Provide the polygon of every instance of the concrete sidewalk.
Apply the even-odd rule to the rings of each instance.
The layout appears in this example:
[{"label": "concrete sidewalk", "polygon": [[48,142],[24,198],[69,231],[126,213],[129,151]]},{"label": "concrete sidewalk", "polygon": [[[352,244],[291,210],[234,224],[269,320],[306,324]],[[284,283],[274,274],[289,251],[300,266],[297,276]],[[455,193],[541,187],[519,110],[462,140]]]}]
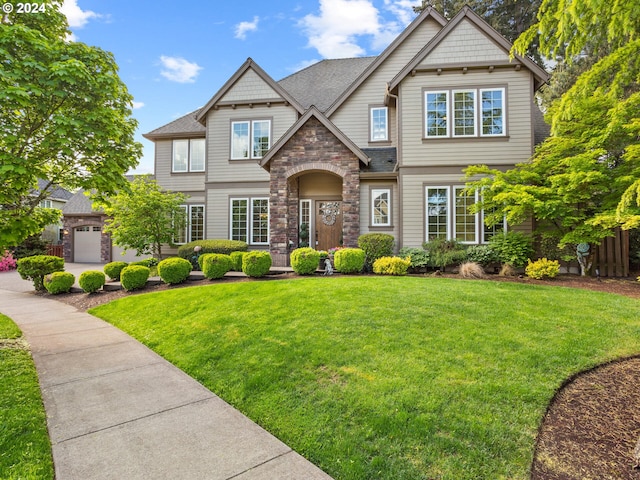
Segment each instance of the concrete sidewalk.
[{"label": "concrete sidewalk", "polygon": [[[14,320],[23,331],[25,340],[30,344],[38,373],[47,417],[57,480],[90,479],[330,479],[330,477],[184,373],[135,340],[109,324],[65,304],[22,291],[19,284],[11,283],[11,289],[0,288],[0,312]],[[8,285],[12,273],[0,273],[0,287]]]}]

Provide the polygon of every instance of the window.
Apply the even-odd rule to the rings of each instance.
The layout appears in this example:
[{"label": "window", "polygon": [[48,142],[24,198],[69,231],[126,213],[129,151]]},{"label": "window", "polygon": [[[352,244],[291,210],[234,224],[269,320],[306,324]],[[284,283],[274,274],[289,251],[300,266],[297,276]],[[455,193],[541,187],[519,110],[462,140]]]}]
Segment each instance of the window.
[{"label": "window", "polygon": [[391,226],[391,189],[372,189],[371,195],[372,201],[371,200],[372,219],[371,217],[372,226]]},{"label": "window", "polygon": [[244,121],[232,122],[231,127],[231,159],[255,159],[262,158],[270,147],[271,124],[271,120],[255,120],[251,121]]},{"label": "window", "polygon": [[441,91],[439,92],[428,92],[425,94],[426,112],[426,137],[445,137],[449,135],[447,118],[448,104],[448,91]]},{"label": "window", "polygon": [[370,137],[371,141],[388,141],[388,111],[387,107],[375,107],[370,109]]},{"label": "window", "polygon": [[173,151],[172,172],[176,173],[185,172],[201,172],[205,170],[205,139],[173,140]]},{"label": "window", "polygon": [[476,192],[469,193],[464,191],[465,187],[457,186],[454,189],[455,205],[454,226],[455,234],[454,239],[462,243],[477,243],[478,214],[471,212],[471,208],[476,202]]},{"label": "window", "polygon": [[487,226],[485,222],[485,215],[489,212],[482,211],[482,223],[483,227],[482,236],[482,243],[488,243],[491,238],[500,232],[506,232],[506,221],[504,217],[499,221],[495,224],[491,226]]},{"label": "window", "polygon": [[45,199],[40,201],[39,206],[41,208],[52,208],[52,200],[48,199]]},{"label": "window", "polygon": [[204,239],[204,205],[183,205],[182,207],[184,211],[185,219],[185,223],[182,228],[177,233],[174,243],[178,244],[182,244],[197,240],[201,240]]},{"label": "window", "polygon": [[[506,135],[505,95],[505,88],[478,89],[433,91],[425,91],[424,98],[425,120],[425,138],[478,137],[502,136]],[[450,127],[449,117],[453,119]],[[452,99],[451,106],[449,101],[450,95]]]},{"label": "window", "polygon": [[427,241],[441,238],[445,239],[449,238],[449,187],[426,187],[426,235]]},{"label": "window", "polygon": [[230,239],[243,241],[256,245],[267,245],[269,242],[269,202],[268,198],[242,198],[240,199],[231,199],[230,218]]}]

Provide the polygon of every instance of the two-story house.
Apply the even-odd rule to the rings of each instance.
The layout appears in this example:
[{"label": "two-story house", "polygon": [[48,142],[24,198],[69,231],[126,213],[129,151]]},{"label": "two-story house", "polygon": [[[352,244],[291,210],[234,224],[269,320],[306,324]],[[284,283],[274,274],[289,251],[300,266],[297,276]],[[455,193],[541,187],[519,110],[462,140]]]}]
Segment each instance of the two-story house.
[{"label": "two-story house", "polygon": [[430,7],[423,11],[379,56],[322,61],[276,82],[250,58],[202,108],[145,135],[155,143],[155,178],[164,188],[187,193],[189,226],[182,239],[223,238],[245,240],[251,248],[269,249],[275,265],[286,265],[290,250],[302,243],[299,232],[309,230],[308,242],[320,250],[342,245],[356,247],[358,235],[369,232],[392,233],[398,246],[413,247],[438,236],[472,244],[485,242],[496,230],[485,227],[481,213],[471,213],[468,207],[477,201],[477,195],[462,194],[464,167],[480,163],[506,169],[531,157],[541,114],[534,102],[535,91],[548,79],[547,73],[528,58],[509,56],[511,45],[467,6],[449,21]]}]

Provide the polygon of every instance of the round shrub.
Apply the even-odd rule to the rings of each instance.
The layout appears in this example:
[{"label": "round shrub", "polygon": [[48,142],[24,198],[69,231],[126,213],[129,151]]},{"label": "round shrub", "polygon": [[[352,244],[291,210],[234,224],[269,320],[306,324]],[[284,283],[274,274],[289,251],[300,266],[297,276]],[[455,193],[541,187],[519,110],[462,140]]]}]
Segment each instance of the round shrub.
[{"label": "round shrub", "polygon": [[559,273],[560,263],[556,260],[549,260],[545,257],[534,262],[529,261],[528,264],[525,268],[525,273],[528,277],[536,279],[551,278],[555,278]]},{"label": "round shrub", "polygon": [[105,283],[106,279],[105,275],[102,271],[94,270],[89,270],[82,273],[81,274],[78,280],[79,285],[85,292],[89,293],[93,293],[100,289]]},{"label": "round shrub", "polygon": [[149,258],[132,262],[128,265],[140,266],[144,266],[149,268],[154,266],[158,266],[159,260],[153,257]]},{"label": "round shrub", "polygon": [[205,254],[200,257],[201,268],[204,275],[208,280],[223,278],[225,274],[232,269],[232,261],[230,255],[218,254]]},{"label": "round shrub", "polygon": [[365,253],[363,249],[357,248],[344,248],[335,252],[334,257],[334,264],[337,271],[347,274],[354,273],[359,273],[363,270],[365,262]]},{"label": "round shrub", "polygon": [[49,275],[44,278],[44,286],[49,293],[54,295],[56,294],[67,293],[71,288],[75,282],[75,277],[71,272],[55,272]]},{"label": "round shrub", "polygon": [[242,272],[242,264],[244,255],[246,255],[247,251],[235,251],[230,253],[230,257],[232,261],[232,269],[230,270],[237,272]]},{"label": "round shrub", "polygon": [[17,260],[17,270],[23,280],[33,280],[34,288],[38,291],[42,291],[45,289],[43,283],[44,276],[51,274],[55,272],[64,270],[64,259],[56,256],[44,255],[34,255],[36,256],[25,257]]},{"label": "round shrub", "polygon": [[272,262],[271,256],[269,252],[261,251],[250,251],[243,258],[242,270],[248,277],[261,277],[267,274],[271,268]]},{"label": "round shrub", "polygon": [[365,264],[368,270],[370,271],[374,262],[379,258],[386,256],[392,256],[395,241],[393,235],[378,233],[369,233],[361,235],[358,239],[358,247],[364,251],[365,255]]},{"label": "round shrub", "polygon": [[293,268],[294,272],[300,275],[307,275],[315,273],[318,267],[320,259],[320,252],[317,251],[309,247],[304,247],[302,248],[298,248],[292,251],[290,256],[291,266]]},{"label": "round shrub", "polygon": [[410,268],[415,271],[426,268],[429,264],[429,253],[422,248],[417,248],[405,247],[400,249],[399,256],[404,259],[410,261]]},{"label": "round shrub", "polygon": [[494,235],[490,240],[489,244],[493,250],[497,252],[501,262],[512,265],[513,267],[520,268],[525,266],[530,258],[534,255],[533,240],[531,237],[520,232],[512,231],[505,234]]},{"label": "round shrub", "polygon": [[158,274],[165,283],[170,284],[178,284],[184,282],[188,277],[192,269],[192,264],[187,260],[177,257],[171,257],[173,258],[168,258],[159,262],[158,267]]},{"label": "round shrub", "polygon": [[500,258],[498,254],[491,246],[487,245],[471,245],[466,249],[467,257],[467,261],[477,263],[485,267],[490,265],[500,263]]},{"label": "round shrub", "polygon": [[122,270],[121,275],[121,283],[123,288],[128,291],[142,288],[145,286],[150,274],[150,268],[142,265],[129,265]]},{"label": "round shrub", "polygon": [[120,276],[122,269],[129,265],[128,263],[123,261],[115,261],[106,264],[103,269],[105,274],[113,281],[120,281]]},{"label": "round shrub", "polygon": [[411,260],[398,257],[381,257],[374,262],[373,267],[373,272],[377,274],[402,276],[407,274],[407,271],[411,264]]}]

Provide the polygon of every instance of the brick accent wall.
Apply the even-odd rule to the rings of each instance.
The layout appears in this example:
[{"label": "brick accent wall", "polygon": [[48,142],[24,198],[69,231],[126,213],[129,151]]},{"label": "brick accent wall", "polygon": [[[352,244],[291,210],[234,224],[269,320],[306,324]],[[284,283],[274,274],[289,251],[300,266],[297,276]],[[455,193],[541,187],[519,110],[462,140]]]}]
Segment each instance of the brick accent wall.
[{"label": "brick accent wall", "polygon": [[[63,219],[63,253],[65,262],[74,262],[74,228],[82,226],[99,227],[102,229],[104,225],[104,221],[107,217],[104,215],[85,215],[81,216],[65,216]],[[106,263],[111,261],[112,250],[111,249],[112,245],[110,235],[102,232],[100,246],[100,261]]]},{"label": "brick accent wall", "polygon": [[298,243],[298,227],[299,201],[298,178],[306,173],[317,172],[331,173],[342,178],[343,242],[346,247],[356,247],[360,229],[359,221],[360,211],[360,193],[359,160],[343,143],[316,119],[312,117],[291,138],[270,161],[270,249],[274,266],[287,266],[291,241],[296,247]]}]

